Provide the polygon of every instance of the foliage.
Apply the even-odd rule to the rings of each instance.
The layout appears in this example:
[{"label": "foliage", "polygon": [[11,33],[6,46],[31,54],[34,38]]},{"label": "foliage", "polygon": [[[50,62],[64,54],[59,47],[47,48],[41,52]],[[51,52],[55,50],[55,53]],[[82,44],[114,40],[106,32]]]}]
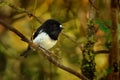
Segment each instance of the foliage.
[{"label": "foliage", "polygon": [[[2,19],[6,21],[6,23],[9,23],[26,36],[30,39],[30,38],[35,30],[41,25],[41,23],[50,18],[56,19],[57,20],[61,22],[64,27],[64,28],[63,32],[67,34],[69,38],[61,34],[59,39],[57,45],[54,46],[50,51],[54,53],[53,56],[57,56],[56,59],[62,64],[64,64],[78,72],[83,72],[90,77],[93,76],[96,76],[95,80],[100,80],[111,72],[111,69],[108,68],[108,56],[101,56],[98,54],[103,54],[105,53],[101,53],[94,55],[95,50],[96,51],[103,50],[109,50],[111,47],[110,42],[111,44],[111,33],[110,29],[112,25],[112,23],[110,19],[108,14],[110,9],[107,9],[109,5],[110,1],[109,0],[105,1],[103,0],[97,1],[97,4],[100,9],[98,9],[95,5],[96,9],[96,10],[100,16],[97,16],[97,19],[95,19],[92,25],[93,26],[97,24],[99,26],[94,35],[90,33],[91,34],[88,33],[88,29],[90,25],[87,21],[89,17],[89,4],[88,0],[34,0],[7,0],[5,0],[0,1],[0,19]],[[54,80],[79,80],[79,79],[72,75],[58,68],[47,61],[46,57],[44,57],[39,51],[40,55],[38,55],[37,52],[34,52],[29,55],[28,58],[23,58],[19,56],[27,47],[28,44],[27,44],[21,40],[20,39],[20,38],[10,31],[6,30],[1,24],[0,27],[0,80]],[[89,43],[89,39],[95,44],[89,44],[91,45],[87,47],[89,48],[84,48],[85,52],[82,51],[84,50],[80,47],[82,47]],[[31,13],[37,17],[41,22],[39,22],[31,15]],[[118,24],[119,31],[119,35],[120,33],[120,24]],[[25,13],[26,9],[30,13],[28,14]],[[92,37],[88,39],[89,34],[93,36]],[[84,69],[80,70],[81,66],[82,64]],[[94,62],[92,62],[88,56],[90,56],[93,61]],[[85,54],[86,53],[90,53],[89,55]],[[87,57],[88,61],[84,58]],[[95,28],[92,29],[95,31]],[[120,39],[120,35],[119,36],[119,41]],[[106,37],[101,37],[101,36],[105,36]],[[92,64],[90,63],[95,63],[96,64]],[[84,63],[88,63],[89,64],[84,64]],[[109,45],[110,47],[106,46]],[[90,73],[91,71],[91,74],[87,74]],[[95,71],[95,75],[94,74]]]},{"label": "foliage", "polygon": [[104,22],[101,20],[97,19],[96,21],[95,19],[95,23],[99,25],[99,27],[102,31],[106,33],[110,33],[110,28],[109,30],[108,26],[111,26],[111,21],[108,20]]}]

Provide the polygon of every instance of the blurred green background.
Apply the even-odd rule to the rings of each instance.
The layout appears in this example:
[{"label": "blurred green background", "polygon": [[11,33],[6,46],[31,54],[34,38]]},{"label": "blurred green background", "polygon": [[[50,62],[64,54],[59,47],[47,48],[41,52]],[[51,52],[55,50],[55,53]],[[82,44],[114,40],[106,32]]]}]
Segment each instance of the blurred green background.
[{"label": "blurred green background", "polygon": [[[40,53],[42,55],[39,55],[35,52],[31,54],[26,58],[24,58],[20,57],[20,54],[25,50],[26,50],[28,44],[22,41],[17,35],[10,31],[6,29],[1,25],[0,26],[0,80],[79,80],[78,78],[71,74],[65,71],[60,69],[57,67],[53,65],[47,60],[45,56],[44,56]],[[36,16],[44,22],[46,20],[52,18],[57,20],[61,22],[64,27],[63,33],[64,32],[65,33],[77,42],[81,43],[81,45],[86,42],[87,21],[89,14],[89,4],[88,0],[0,0],[0,2],[5,1],[14,5],[18,7],[23,8],[29,11],[30,11]],[[41,24],[35,19],[26,14],[12,8],[5,4],[0,3],[0,19],[2,19],[13,26],[22,33],[28,38],[29,38],[29,40],[33,33]],[[81,72],[80,68],[81,66],[82,61],[81,61],[83,57],[82,56],[81,50],[79,46],[79,43],[78,45],[72,42],[72,41],[61,34],[59,38],[58,43],[51,49],[49,50],[59,57],[57,60],[61,63],[79,72]],[[102,77],[106,75],[106,70],[108,66],[108,54],[99,54],[95,56],[96,68],[96,75],[98,80]],[[109,13],[109,5],[110,1],[108,0],[98,0],[96,5],[100,6],[101,15],[104,15],[103,21],[105,19],[109,19],[110,15],[106,14],[106,8],[108,13]],[[102,45],[106,42],[106,37],[102,37],[106,34],[102,31],[98,30],[96,34],[97,37],[97,41],[94,48],[96,50],[106,49],[107,48]]]}]

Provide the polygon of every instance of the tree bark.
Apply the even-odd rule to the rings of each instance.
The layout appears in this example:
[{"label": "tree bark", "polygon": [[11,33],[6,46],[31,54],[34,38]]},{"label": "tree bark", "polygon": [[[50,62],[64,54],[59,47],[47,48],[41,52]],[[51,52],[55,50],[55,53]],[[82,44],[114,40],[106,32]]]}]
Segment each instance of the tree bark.
[{"label": "tree bark", "polygon": [[118,0],[111,0],[111,13],[110,17],[111,15],[111,20],[112,24],[111,29],[112,38],[111,45],[112,46],[110,50],[109,61],[110,68],[112,69],[112,72],[110,73],[108,78],[106,79],[109,80],[119,80],[119,68],[118,70],[119,64],[119,53],[120,55],[119,51],[119,47],[118,32],[118,14],[117,10],[118,12],[117,3]]}]

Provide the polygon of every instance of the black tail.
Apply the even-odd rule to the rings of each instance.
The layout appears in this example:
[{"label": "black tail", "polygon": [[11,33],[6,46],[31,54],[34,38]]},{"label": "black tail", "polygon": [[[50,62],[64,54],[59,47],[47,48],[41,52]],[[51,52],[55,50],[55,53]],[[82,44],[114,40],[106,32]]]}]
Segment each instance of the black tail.
[{"label": "black tail", "polygon": [[30,53],[32,50],[29,46],[28,49],[21,54],[19,55],[22,56],[27,57]]}]

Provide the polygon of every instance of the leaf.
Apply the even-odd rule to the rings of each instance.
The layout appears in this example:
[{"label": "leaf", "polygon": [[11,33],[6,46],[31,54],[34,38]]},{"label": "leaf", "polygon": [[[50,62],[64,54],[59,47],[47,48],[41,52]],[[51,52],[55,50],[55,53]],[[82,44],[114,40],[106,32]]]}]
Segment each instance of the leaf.
[{"label": "leaf", "polygon": [[112,68],[108,68],[107,67],[106,72],[107,75],[111,73],[112,72]]},{"label": "leaf", "polygon": [[[99,27],[102,31],[106,33],[110,33],[110,31],[104,23],[103,21],[98,19],[99,20],[95,20],[95,23],[99,25]],[[111,22],[110,21],[106,21],[105,23],[110,26],[111,26]]]},{"label": "leaf", "polygon": [[112,26],[112,22],[110,20],[106,20],[105,22],[108,26]]}]

